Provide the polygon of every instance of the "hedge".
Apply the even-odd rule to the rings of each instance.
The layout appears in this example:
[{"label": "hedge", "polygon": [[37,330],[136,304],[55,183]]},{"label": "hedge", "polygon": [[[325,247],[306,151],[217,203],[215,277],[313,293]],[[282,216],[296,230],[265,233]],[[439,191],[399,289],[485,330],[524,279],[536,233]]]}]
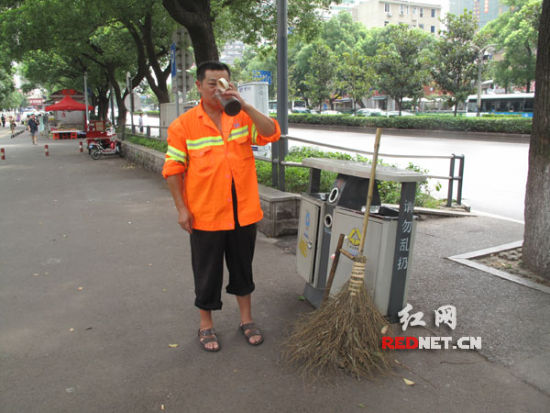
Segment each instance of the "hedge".
[{"label": "hedge", "polygon": [[340,126],[371,127],[410,129],[444,130],[459,131],[506,133],[519,134],[531,134],[532,122],[532,118],[514,117],[472,117],[445,115],[430,116],[430,115],[382,117],[382,116],[361,117],[348,115],[289,114],[289,123],[302,124],[329,125]]}]

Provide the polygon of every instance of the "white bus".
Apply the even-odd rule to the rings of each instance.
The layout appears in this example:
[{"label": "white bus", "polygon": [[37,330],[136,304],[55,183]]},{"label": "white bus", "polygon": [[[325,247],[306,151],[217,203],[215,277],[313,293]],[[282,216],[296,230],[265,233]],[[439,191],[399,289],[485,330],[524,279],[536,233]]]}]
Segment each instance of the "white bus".
[{"label": "white bus", "polygon": [[[516,115],[518,114],[524,117],[533,117],[534,97],[534,93],[515,93],[513,94],[489,94],[481,95],[481,106],[480,113],[485,114],[493,114]],[[467,100],[467,113],[477,113],[477,95],[470,95]]]}]

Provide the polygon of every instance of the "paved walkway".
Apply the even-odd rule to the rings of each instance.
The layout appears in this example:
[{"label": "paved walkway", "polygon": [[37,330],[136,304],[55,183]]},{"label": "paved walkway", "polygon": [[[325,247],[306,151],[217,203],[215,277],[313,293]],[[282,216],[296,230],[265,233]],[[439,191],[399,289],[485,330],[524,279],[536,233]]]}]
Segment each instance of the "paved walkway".
[{"label": "paved walkway", "polygon": [[[550,295],[524,287],[448,260],[450,256],[522,239],[522,225],[483,217],[428,219],[419,222],[407,298],[416,311],[424,311],[428,329],[410,326],[406,334],[425,336],[432,334],[482,337],[483,347],[479,352],[454,350],[397,352],[394,356],[407,366],[375,381],[357,381],[345,376],[315,382],[299,377],[294,370],[280,362],[280,346],[296,316],[312,308],[298,299],[304,286],[295,269],[295,256],[283,247],[294,241],[258,238],[255,262],[255,318],[266,331],[266,342],[258,348],[248,346],[238,331],[237,303],[224,294],[224,310],[214,315],[223,348],[215,355],[199,350],[188,237],[177,225],[171,197],[162,178],[140,169],[115,156],[94,162],[74,141],[49,141],[42,137],[34,147],[27,132],[12,140],[0,132],[0,147],[6,148],[6,158],[0,165],[0,412],[194,412],[340,412],[344,411],[523,412],[547,412],[550,405]],[[455,332],[433,326],[433,310],[448,303],[457,306],[458,324]],[[50,157],[44,156],[44,143],[49,144]],[[407,387],[403,377],[417,383]]]}]

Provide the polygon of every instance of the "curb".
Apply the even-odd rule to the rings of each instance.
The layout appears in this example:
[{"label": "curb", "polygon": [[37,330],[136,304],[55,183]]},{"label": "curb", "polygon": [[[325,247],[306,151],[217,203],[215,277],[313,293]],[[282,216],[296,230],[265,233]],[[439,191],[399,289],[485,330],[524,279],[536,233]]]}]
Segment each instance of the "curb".
[{"label": "curb", "polygon": [[[524,134],[513,134],[485,132],[456,131],[446,130],[417,129],[382,128],[385,135],[398,136],[403,136],[434,137],[445,139],[464,139],[498,141],[514,143],[529,143],[530,135]],[[375,127],[340,126],[336,125],[326,125],[298,123],[289,123],[289,127],[295,128],[325,130],[364,133],[373,134],[377,131]]]}]

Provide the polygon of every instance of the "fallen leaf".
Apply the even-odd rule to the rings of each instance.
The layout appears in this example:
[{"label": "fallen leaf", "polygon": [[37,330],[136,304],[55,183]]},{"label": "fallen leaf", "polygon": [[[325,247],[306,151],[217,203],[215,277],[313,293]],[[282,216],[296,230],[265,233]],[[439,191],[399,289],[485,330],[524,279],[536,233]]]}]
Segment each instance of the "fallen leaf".
[{"label": "fallen leaf", "polygon": [[415,384],[415,382],[410,380],[406,378],[403,378],[403,380],[407,386],[414,386]]},{"label": "fallen leaf", "polygon": [[162,403],[160,407],[161,411],[164,411],[165,409],[165,405],[163,404]]},{"label": "fallen leaf", "polygon": [[384,334],[382,335],[386,334],[389,328],[389,326],[388,325],[384,325],[382,329],[381,330],[381,334]]},{"label": "fallen leaf", "polygon": [[166,292],[168,290],[164,288],[163,287],[162,292]]},{"label": "fallen leaf", "polygon": [[152,266],[154,264],[150,263],[149,262],[148,266]]},{"label": "fallen leaf", "polygon": [[303,296],[299,296],[298,299],[300,301],[305,301],[305,297]]},{"label": "fallen leaf", "polygon": [[33,276],[38,277],[39,275],[39,273],[33,273]]},{"label": "fallen leaf", "polygon": [[169,344],[170,349],[171,348],[175,348],[179,347],[179,344]]},{"label": "fallen leaf", "polygon": [[360,403],[359,402],[358,407],[362,408],[366,408],[366,405],[364,403]]},{"label": "fallen leaf", "polygon": [[70,328],[69,330],[70,332],[74,332],[76,330],[74,328]]},{"label": "fallen leaf", "polygon": [[84,288],[80,286],[76,289],[79,291],[82,291],[83,289]]},{"label": "fallen leaf", "polygon": [[395,359],[394,362],[399,365],[401,364],[399,360]]}]

